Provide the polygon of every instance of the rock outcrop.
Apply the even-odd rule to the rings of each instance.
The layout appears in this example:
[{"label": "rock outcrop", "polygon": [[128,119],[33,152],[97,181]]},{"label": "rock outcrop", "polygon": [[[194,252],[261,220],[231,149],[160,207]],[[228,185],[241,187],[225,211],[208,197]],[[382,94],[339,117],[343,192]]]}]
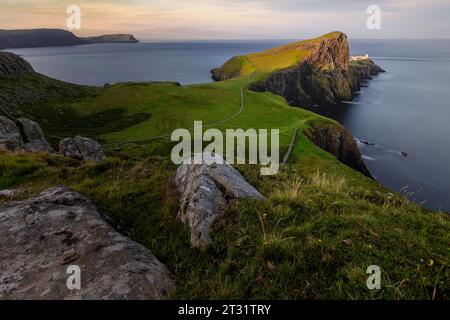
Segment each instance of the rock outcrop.
[{"label": "rock outcrop", "polygon": [[19,118],[16,122],[21,132],[25,151],[32,152],[54,152],[53,148],[49,144],[39,124],[29,119],[23,118]]},{"label": "rock outcrop", "polygon": [[15,121],[15,122],[6,117],[0,116],[0,150],[15,151],[40,152],[54,152],[52,148],[46,139],[41,127],[35,122],[29,119],[21,118]]},{"label": "rock outcrop", "polygon": [[34,71],[31,65],[26,61],[22,58],[12,53],[4,52],[0,52],[0,77],[19,77],[28,74],[33,73]]},{"label": "rock outcrop", "polygon": [[337,123],[321,123],[319,124],[311,124],[309,129],[306,134],[311,141],[316,145],[335,156],[339,161],[369,177],[372,177],[368,169],[364,163],[359,149],[357,143],[350,132],[343,126]]},{"label": "rock outcrop", "polygon": [[311,65],[304,63],[296,67],[276,72],[270,75],[266,80],[254,83],[249,88],[255,91],[268,91],[283,96],[290,105],[302,107],[309,106],[333,104],[343,100],[352,100],[352,93],[351,80],[347,77],[339,69],[329,70],[324,70],[318,69]]},{"label": "rock outcrop", "polygon": [[355,92],[361,90],[361,84],[367,80],[371,80],[372,78],[380,73],[384,73],[386,71],[376,64],[370,59],[351,61],[349,71],[350,77],[352,81],[352,91]]},{"label": "rock outcrop", "polygon": [[[15,121],[0,115],[0,150],[11,151],[16,152],[20,151],[27,152],[45,152],[54,153],[53,149],[46,139],[44,134],[38,123],[26,118],[20,118]],[[101,144],[91,139],[79,136],[72,138],[66,138],[61,140],[59,146],[59,153],[64,156],[83,161],[89,161],[100,162],[106,159],[104,150]]]},{"label": "rock outcrop", "polygon": [[[5,244],[0,251],[0,299],[43,299],[48,300],[59,299],[130,299],[163,299],[175,288],[167,269],[149,250],[116,232],[112,227],[108,225],[90,202],[79,194],[65,187],[57,187],[43,192],[36,197],[25,201],[0,204],[0,243]],[[80,272],[80,289],[70,290],[67,285],[68,279],[73,274],[68,274],[68,266],[77,266]]]},{"label": "rock outcrop", "polygon": [[179,167],[173,180],[180,195],[180,209],[178,216],[191,230],[191,243],[193,247],[200,248],[205,248],[210,242],[210,227],[218,217],[222,214],[229,199],[249,198],[254,199],[264,199],[264,197],[252,186],[233,168],[220,157],[209,155],[210,163],[217,162],[211,165],[203,164],[184,164]]},{"label": "rock outcrop", "polygon": [[100,162],[106,159],[105,158],[103,147],[97,142],[91,139],[79,136],[73,138],[66,138],[60,141],[59,147],[59,151],[63,156],[85,161],[91,161]]},{"label": "rock outcrop", "polygon": [[15,122],[5,117],[0,116],[0,150],[19,151],[23,150],[23,140],[19,129]]}]

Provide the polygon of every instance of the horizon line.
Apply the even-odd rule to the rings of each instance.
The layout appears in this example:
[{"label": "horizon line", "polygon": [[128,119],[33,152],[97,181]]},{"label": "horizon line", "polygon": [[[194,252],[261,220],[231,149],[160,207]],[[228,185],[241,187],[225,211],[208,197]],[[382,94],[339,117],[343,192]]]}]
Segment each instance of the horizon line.
[{"label": "horizon line", "polygon": [[[155,39],[142,39],[136,38],[141,42],[177,42],[200,41],[298,41],[307,40],[311,38],[237,38],[223,39],[219,38],[201,39],[196,38],[188,39],[169,39],[165,38]],[[349,36],[349,40],[408,40],[450,40],[450,38],[358,38],[350,38]]]}]

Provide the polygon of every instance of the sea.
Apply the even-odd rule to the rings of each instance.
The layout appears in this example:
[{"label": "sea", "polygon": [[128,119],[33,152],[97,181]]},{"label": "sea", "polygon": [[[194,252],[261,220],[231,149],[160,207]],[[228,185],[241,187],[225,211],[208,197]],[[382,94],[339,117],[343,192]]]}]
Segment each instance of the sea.
[{"label": "sea", "polygon": [[[355,93],[354,99],[334,106],[313,108],[312,111],[337,120],[348,128],[358,141],[364,160],[369,169],[377,180],[392,191],[399,192],[427,208],[450,212],[450,40],[350,40],[351,55],[367,54],[386,71],[367,83],[360,92]],[[20,55],[30,62],[36,71],[54,78],[74,83],[99,86],[126,81],[176,81],[184,85],[211,82],[210,70],[221,65],[232,56],[256,52],[290,42],[293,40],[242,40],[238,41],[201,41],[143,42],[135,44],[96,44],[66,47],[27,48],[6,50]]]}]

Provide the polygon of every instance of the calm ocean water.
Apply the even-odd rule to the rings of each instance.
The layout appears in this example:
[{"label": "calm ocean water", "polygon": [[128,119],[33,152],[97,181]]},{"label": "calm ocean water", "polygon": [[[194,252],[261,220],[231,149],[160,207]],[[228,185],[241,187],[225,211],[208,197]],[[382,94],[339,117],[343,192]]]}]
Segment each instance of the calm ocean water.
[{"label": "calm ocean water", "polygon": [[[373,59],[388,72],[377,77],[357,94],[353,103],[344,103],[338,106],[314,109],[314,111],[340,121],[360,140],[370,141],[374,146],[360,145],[366,163],[373,174],[381,183],[393,190],[408,193],[409,197],[429,208],[450,211],[450,40],[352,40],[351,45],[352,54],[362,54],[369,52]],[[259,51],[279,45],[289,41],[237,41],[211,42],[182,42],[123,44],[96,44],[83,46],[52,48],[37,48],[8,50],[23,56],[39,72],[52,77],[74,83],[96,85],[126,81],[140,81],[161,80],[176,81],[186,84],[211,82],[209,71],[235,55]],[[406,158],[400,152],[408,153]]]}]

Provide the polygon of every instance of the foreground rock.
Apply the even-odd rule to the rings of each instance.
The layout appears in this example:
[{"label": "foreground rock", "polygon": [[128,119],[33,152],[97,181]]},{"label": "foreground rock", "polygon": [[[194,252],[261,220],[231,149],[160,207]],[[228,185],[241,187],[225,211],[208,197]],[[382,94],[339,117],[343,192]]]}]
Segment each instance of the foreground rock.
[{"label": "foreground rock", "polygon": [[17,124],[19,125],[24,143],[24,150],[31,152],[54,152],[53,148],[49,144],[39,124],[29,119],[21,118],[17,120]]},{"label": "foreground rock", "polygon": [[[173,289],[173,283],[165,266],[156,259],[148,249],[119,234],[103,220],[93,205],[79,194],[65,187],[58,187],[43,192],[35,198],[20,202],[11,202],[0,206],[0,243],[4,244],[0,253],[0,299],[162,299]],[[67,280],[70,275],[66,273],[69,265],[79,266],[81,273],[81,290],[68,290]]]},{"label": "foreground rock", "polygon": [[100,162],[106,159],[105,158],[103,147],[97,142],[91,139],[79,136],[73,138],[67,138],[60,141],[59,152],[64,156],[80,160],[87,161],[91,161]]},{"label": "foreground rock", "polygon": [[[237,199],[241,198],[264,199],[264,197],[252,186],[233,168],[225,163],[223,164],[214,164],[210,165],[204,164],[199,165],[191,164],[192,165],[184,164],[179,167],[174,178],[174,182],[180,194],[180,210],[178,216],[191,230],[191,242],[193,247],[202,248],[206,247],[210,242],[210,228],[213,223],[223,212],[228,201],[226,200],[232,198]],[[210,156],[210,158],[223,163],[223,158]]]},{"label": "foreground rock", "polygon": [[21,134],[19,129],[15,123],[11,120],[5,117],[0,116],[0,150],[19,151],[23,150],[23,142]]}]

